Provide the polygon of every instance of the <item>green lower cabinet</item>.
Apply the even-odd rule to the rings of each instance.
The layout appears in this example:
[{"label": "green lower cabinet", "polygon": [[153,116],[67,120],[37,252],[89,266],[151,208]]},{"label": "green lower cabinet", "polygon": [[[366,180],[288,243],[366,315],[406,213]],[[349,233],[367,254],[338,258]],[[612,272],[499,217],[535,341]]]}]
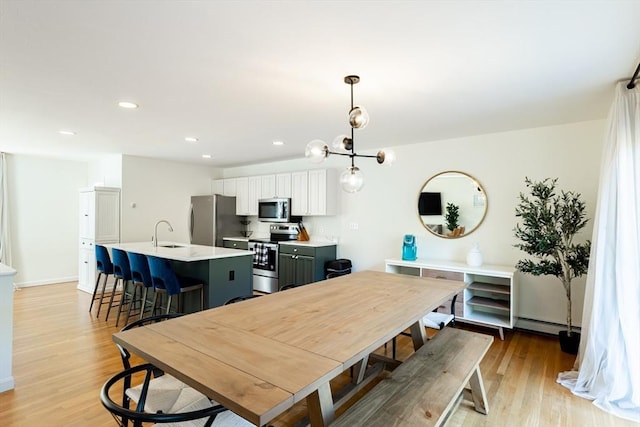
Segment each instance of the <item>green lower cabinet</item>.
[{"label": "green lower cabinet", "polygon": [[279,259],[279,287],[292,284],[302,285],[322,280],[324,280],[324,266],[327,261],[334,260],[336,256],[336,246],[312,247],[307,247],[299,245],[281,245]]}]

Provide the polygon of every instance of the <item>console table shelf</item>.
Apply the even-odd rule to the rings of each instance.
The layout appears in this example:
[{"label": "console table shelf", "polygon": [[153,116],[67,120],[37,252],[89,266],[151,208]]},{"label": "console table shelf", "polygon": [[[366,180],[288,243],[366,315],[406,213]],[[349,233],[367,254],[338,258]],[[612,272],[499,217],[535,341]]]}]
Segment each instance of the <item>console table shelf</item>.
[{"label": "console table shelf", "polygon": [[473,290],[494,293],[509,295],[511,294],[510,287],[501,285],[496,285],[487,283],[477,282],[473,282],[468,285],[468,289]]},{"label": "console table shelf", "polygon": [[419,259],[415,261],[407,261],[395,259],[386,259],[385,264],[385,271],[392,273],[464,281],[468,287],[458,295],[455,306],[451,306],[451,300],[439,306],[438,312],[449,313],[453,310],[457,321],[465,322],[499,329],[501,339],[505,339],[503,328],[513,328],[515,321],[516,301],[514,277],[515,270],[513,267],[488,265],[479,267],[471,267],[463,263],[433,260]]},{"label": "console table shelf", "polygon": [[502,310],[509,311],[510,307],[509,301],[500,300],[477,296],[474,296],[467,301],[469,305],[485,307]]}]

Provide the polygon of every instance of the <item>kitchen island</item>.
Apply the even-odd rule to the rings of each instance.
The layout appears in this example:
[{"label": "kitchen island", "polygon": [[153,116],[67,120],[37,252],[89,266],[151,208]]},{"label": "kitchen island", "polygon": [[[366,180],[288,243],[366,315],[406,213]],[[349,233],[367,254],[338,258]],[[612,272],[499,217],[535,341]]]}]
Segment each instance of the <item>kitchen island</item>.
[{"label": "kitchen island", "polygon": [[[124,251],[163,258],[170,260],[176,273],[180,275],[199,279],[205,286],[205,298],[204,305],[205,309],[220,306],[230,299],[239,296],[251,294],[253,290],[252,279],[253,251],[169,242],[159,242],[158,246],[154,247],[151,242],[133,242],[104,245],[110,248],[116,248]],[[199,302],[194,295],[185,295],[185,312],[195,311],[199,306]]]}]

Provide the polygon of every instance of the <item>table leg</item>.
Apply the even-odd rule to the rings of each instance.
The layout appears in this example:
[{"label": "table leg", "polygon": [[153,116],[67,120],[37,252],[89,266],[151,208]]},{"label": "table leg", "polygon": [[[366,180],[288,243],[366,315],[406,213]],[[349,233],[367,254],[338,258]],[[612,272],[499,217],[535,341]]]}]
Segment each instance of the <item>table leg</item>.
[{"label": "table leg", "polygon": [[307,397],[307,403],[310,425],[313,427],[325,427],[335,420],[335,416],[334,405],[329,382],[327,382],[314,392]]},{"label": "table leg", "polygon": [[368,360],[369,360],[369,356],[366,356],[366,357],[356,364],[355,364],[353,368],[354,370],[352,381],[353,384],[360,384],[363,380],[366,372]]},{"label": "table leg", "polygon": [[419,320],[410,327],[410,330],[414,348],[414,351],[416,351],[424,345],[427,341],[427,337],[423,320],[421,317]]}]

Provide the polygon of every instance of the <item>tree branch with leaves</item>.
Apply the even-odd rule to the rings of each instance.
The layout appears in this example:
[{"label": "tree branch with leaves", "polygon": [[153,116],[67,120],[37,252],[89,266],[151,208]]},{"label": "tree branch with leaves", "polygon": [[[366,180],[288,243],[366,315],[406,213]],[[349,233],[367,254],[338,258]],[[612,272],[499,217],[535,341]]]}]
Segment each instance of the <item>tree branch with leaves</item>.
[{"label": "tree branch with leaves", "polygon": [[522,242],[514,245],[537,260],[527,259],[518,261],[516,267],[519,271],[537,276],[544,275],[552,275],[559,278],[564,288],[567,299],[567,334],[571,335],[572,324],[571,311],[571,284],[573,279],[587,273],[591,243],[588,239],[585,243],[578,244],[574,243],[574,237],[588,222],[585,211],[585,204],[581,199],[580,193],[561,191],[560,196],[555,193],[557,179],[548,178],[536,183],[525,177],[525,183],[531,195],[519,194],[520,203],[516,207],[516,217],[521,218],[522,223],[515,224],[514,235]]}]

